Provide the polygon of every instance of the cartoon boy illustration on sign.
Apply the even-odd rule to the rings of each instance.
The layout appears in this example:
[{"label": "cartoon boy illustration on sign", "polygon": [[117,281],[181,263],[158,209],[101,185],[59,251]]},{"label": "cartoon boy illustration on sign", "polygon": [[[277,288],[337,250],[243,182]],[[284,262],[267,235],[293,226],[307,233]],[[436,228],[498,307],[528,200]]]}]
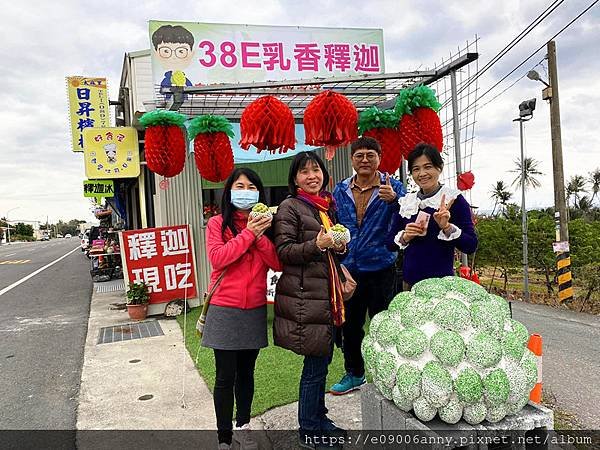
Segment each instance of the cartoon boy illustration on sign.
[{"label": "cartoon boy illustration on sign", "polygon": [[161,83],[161,87],[182,86],[193,86],[192,82],[187,78],[183,70],[187,68],[193,60],[194,54],[194,38],[191,32],[179,25],[163,25],[152,34],[152,42],[154,47],[155,55],[165,70],[164,78]]}]

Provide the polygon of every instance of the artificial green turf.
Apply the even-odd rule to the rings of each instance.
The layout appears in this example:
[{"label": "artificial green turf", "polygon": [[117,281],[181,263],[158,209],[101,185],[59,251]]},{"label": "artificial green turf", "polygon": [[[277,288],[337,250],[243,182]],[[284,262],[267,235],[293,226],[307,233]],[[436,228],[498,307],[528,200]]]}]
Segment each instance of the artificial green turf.
[{"label": "artificial green turf", "polygon": [[[303,362],[303,357],[292,352],[273,345],[272,334],[273,306],[268,304],[268,326],[269,346],[261,350],[257,360],[255,374],[255,392],[251,415],[256,416],[274,407],[291,403],[298,400],[299,381]],[[212,349],[201,347],[199,338],[196,334],[195,325],[200,314],[201,308],[196,308],[187,314],[186,339],[186,346],[200,374],[212,392],[214,388],[215,374],[214,355]],[[343,355],[337,347],[334,351],[333,360],[329,367],[327,382],[327,388],[339,381],[344,373]],[[177,319],[183,330],[184,316],[180,315]]]}]

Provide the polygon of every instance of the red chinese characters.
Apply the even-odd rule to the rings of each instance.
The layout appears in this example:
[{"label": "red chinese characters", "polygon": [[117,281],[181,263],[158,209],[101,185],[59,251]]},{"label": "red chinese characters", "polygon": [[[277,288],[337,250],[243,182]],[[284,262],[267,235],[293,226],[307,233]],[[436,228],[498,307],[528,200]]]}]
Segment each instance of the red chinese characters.
[{"label": "red chinese characters", "polygon": [[381,62],[380,46],[376,44],[338,42],[333,43],[299,42],[294,43],[245,41],[237,43],[229,41],[217,42],[209,40],[204,40],[198,43],[198,63],[205,68],[222,67],[228,69],[259,69],[268,71],[295,72],[337,72],[376,73],[382,70]]},{"label": "red chinese characters", "polygon": [[196,286],[193,254],[189,227],[184,225],[128,231],[122,232],[122,256],[126,268],[128,283],[144,282],[148,285],[150,294],[150,303],[165,303],[175,299],[190,298],[196,297]]}]

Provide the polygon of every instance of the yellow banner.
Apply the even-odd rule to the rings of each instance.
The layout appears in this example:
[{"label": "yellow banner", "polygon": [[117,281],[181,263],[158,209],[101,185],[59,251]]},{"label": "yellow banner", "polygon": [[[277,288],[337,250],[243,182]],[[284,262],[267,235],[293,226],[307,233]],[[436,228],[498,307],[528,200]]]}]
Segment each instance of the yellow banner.
[{"label": "yellow banner", "polygon": [[81,153],[84,149],[83,131],[88,128],[101,127],[107,127],[110,125],[109,114],[109,102],[106,78],[72,76],[74,77],[66,77],[69,106],[69,112],[72,141],[72,151]]},{"label": "yellow banner", "polygon": [[85,173],[88,178],[93,179],[134,178],[139,176],[140,168],[137,129],[130,127],[108,127],[106,128],[88,128],[83,131]]}]

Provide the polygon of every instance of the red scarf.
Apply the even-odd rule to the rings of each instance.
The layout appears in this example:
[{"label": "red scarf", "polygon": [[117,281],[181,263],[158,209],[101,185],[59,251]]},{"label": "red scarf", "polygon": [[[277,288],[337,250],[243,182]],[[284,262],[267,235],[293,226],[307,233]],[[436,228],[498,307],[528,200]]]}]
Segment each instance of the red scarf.
[{"label": "red scarf", "polygon": [[[338,327],[342,326],[345,321],[345,313],[341,286],[341,282],[334,259],[333,253],[328,248],[327,252],[329,273],[330,293],[330,304],[334,325]],[[307,193],[301,189],[298,189],[297,194],[298,198],[318,210],[322,224],[327,232],[333,225],[328,213],[331,206],[335,207],[335,202],[331,193],[323,191],[317,195]]]}]

